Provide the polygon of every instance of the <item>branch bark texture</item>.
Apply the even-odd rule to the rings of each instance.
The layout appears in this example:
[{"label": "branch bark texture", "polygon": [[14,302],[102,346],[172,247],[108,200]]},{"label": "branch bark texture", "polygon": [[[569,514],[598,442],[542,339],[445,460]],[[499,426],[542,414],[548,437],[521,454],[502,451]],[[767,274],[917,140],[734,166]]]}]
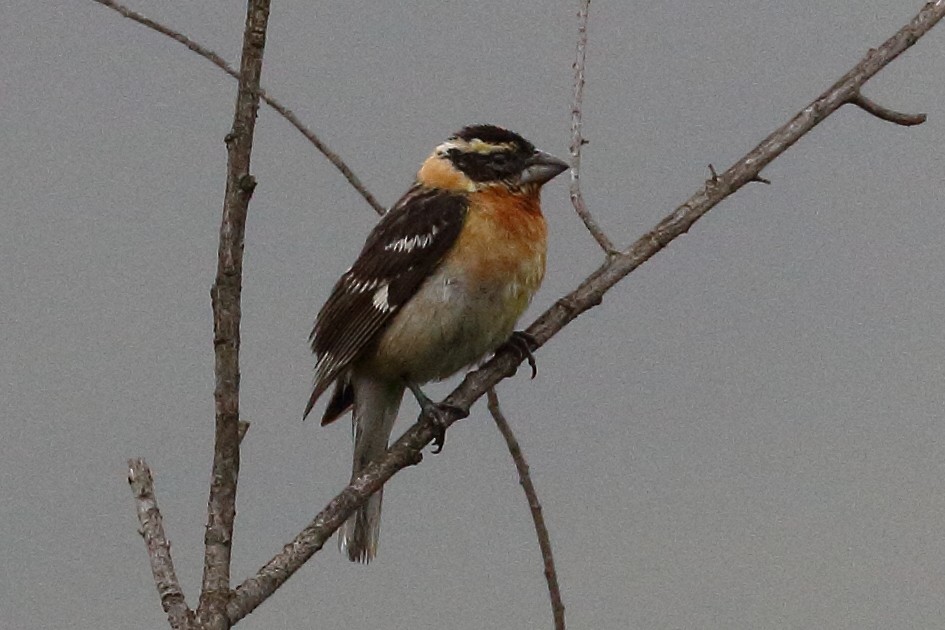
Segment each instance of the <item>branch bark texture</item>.
[{"label": "branch bark texture", "polygon": [[144,540],[148,554],[153,577],[163,608],[167,615],[170,626],[175,630],[183,630],[189,627],[192,616],[179,583],[171,556],[170,544],[165,534],[162,517],[156,499],[152,474],[144,459],[130,459],[128,463],[128,479],[136,504],[136,510],[139,522],[139,532]]},{"label": "branch bark texture", "polygon": [[245,226],[249,202],[256,184],[250,172],[250,160],[259,101],[259,88],[269,11],[269,0],[249,0],[248,5],[233,126],[226,138],[228,156],[226,188],[219,239],[217,275],[211,291],[214,329],[215,375],[215,444],[205,537],[205,561],[200,602],[197,612],[198,623],[209,628],[228,628],[230,624],[224,610],[230,595],[230,562],[240,459],[239,415],[241,288]]},{"label": "branch bark texture", "polygon": [[[599,304],[608,290],[686,231],[711,209],[746,184],[759,180],[762,169],[844,104],[853,102],[861,87],[874,75],[917,41],[945,15],[945,0],[927,3],[915,18],[881,46],[869,52],[864,59],[826,91],[727,170],[707,183],[628,248],[612,256],[570,293],[560,299],[527,329],[540,347],[583,312]],[[357,507],[399,470],[419,462],[422,449],[433,439],[434,431],[428,423],[421,421],[408,429],[381,460],[371,464],[322,510],[313,521],[252,577],[238,586],[227,606],[230,621],[235,622],[251,612],[320,549],[331,535]],[[446,402],[463,411],[501,380],[513,374],[520,359],[512,350],[499,353],[478,370],[468,374],[460,385],[446,398]],[[447,417],[449,423],[455,422],[462,414],[458,411]]]},{"label": "branch bark texture", "polygon": [[488,408],[498,429],[505,440],[519,476],[519,480],[527,499],[542,557],[545,576],[550,598],[555,630],[565,630],[565,610],[558,581],[549,534],[544,518],[542,507],[532,480],[528,464],[520,445],[514,434],[508,421],[503,413],[495,390],[490,388],[487,393]]},{"label": "branch bark texture", "polygon": [[573,67],[573,91],[571,111],[571,139],[570,146],[571,168],[571,179],[569,194],[573,207],[594,239],[607,255],[615,254],[616,250],[612,242],[604,232],[586,206],[581,187],[580,172],[582,149],[586,141],[582,136],[583,116],[583,97],[585,82],[585,75],[588,15],[590,0],[581,0],[578,16],[578,32],[576,48],[576,57]]}]

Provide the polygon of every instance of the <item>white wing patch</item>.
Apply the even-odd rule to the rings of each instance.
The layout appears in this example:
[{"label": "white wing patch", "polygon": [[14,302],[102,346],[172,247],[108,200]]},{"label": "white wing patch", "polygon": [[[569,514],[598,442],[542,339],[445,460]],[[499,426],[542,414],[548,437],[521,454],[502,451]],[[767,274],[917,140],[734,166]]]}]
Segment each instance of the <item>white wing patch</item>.
[{"label": "white wing patch", "polygon": [[360,293],[371,291],[380,286],[383,282],[383,280],[377,279],[359,280],[352,276],[348,276],[345,283],[348,289],[353,292]]},{"label": "white wing patch", "polygon": [[338,361],[336,356],[330,352],[322,355],[318,358],[315,368],[318,374],[326,373],[338,365]]},{"label": "white wing patch", "polygon": [[389,304],[388,295],[389,284],[385,284],[375,292],[372,300],[374,307],[382,312],[387,312],[393,310],[393,307]]},{"label": "white wing patch", "polygon": [[410,236],[405,236],[384,246],[384,250],[405,253],[409,253],[415,249],[428,247],[433,241],[439,230],[436,226],[433,226],[429,233]]}]

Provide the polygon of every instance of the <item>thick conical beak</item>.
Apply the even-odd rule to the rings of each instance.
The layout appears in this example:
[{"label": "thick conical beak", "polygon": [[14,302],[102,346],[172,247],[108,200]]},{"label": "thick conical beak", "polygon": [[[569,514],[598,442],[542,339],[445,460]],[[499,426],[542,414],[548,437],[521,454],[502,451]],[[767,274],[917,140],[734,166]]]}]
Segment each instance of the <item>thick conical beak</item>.
[{"label": "thick conical beak", "polygon": [[534,183],[541,186],[569,168],[568,164],[556,157],[542,151],[536,150],[534,154],[530,157],[520,175],[520,184]]}]

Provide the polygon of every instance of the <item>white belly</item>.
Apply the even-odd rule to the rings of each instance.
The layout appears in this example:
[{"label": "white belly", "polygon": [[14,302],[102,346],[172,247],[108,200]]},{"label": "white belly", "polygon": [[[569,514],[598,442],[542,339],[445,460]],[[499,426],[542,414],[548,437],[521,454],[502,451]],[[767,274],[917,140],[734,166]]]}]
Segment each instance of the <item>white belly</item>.
[{"label": "white belly", "polygon": [[445,264],[423,283],[417,294],[402,308],[382,335],[373,358],[366,367],[389,378],[402,378],[415,383],[422,383],[445,378],[474,363],[506,341],[513,331],[515,324],[530,302],[533,293],[525,287],[537,286],[541,279],[526,278],[528,270],[523,268],[521,274],[511,274],[504,283],[474,281],[450,264]]}]

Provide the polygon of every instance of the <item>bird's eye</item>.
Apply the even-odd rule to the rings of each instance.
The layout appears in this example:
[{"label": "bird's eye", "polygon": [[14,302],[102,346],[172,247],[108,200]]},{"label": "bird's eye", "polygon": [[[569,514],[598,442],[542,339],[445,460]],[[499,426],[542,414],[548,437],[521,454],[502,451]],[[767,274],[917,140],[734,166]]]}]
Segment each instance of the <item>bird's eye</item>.
[{"label": "bird's eye", "polygon": [[507,165],[510,159],[508,153],[497,153],[492,156],[492,160],[495,165],[501,167]]}]

